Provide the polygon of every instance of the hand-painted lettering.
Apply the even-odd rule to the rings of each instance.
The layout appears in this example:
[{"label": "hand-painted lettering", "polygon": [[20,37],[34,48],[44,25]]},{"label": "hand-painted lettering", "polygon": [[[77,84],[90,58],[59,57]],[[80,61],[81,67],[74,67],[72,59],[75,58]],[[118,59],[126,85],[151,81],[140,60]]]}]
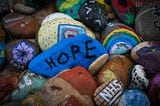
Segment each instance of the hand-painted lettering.
[{"label": "hand-painted lettering", "polygon": [[69,61],[69,57],[67,53],[63,52],[58,56],[57,60],[59,64],[64,64],[68,62]]},{"label": "hand-painted lettering", "polygon": [[80,47],[77,45],[72,45],[71,48],[72,55],[74,60],[76,60],[75,54],[79,52],[80,51]]},{"label": "hand-painted lettering", "polygon": [[94,55],[89,55],[89,50],[93,50],[97,48],[94,46],[89,48],[89,45],[87,44],[92,43],[92,40],[87,40],[85,43],[86,55],[85,57],[88,58],[95,58],[96,57],[95,53]]},{"label": "hand-painted lettering", "polygon": [[51,70],[52,69],[54,65],[55,68],[57,66],[54,62],[51,56],[48,61],[46,58],[45,61],[49,66]]}]

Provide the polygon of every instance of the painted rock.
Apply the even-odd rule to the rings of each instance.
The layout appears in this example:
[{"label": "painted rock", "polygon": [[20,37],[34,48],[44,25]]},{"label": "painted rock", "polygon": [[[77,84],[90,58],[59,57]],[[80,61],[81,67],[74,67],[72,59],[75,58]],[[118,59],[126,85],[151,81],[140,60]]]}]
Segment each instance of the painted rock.
[{"label": "painted rock", "polygon": [[109,55],[107,54],[105,54],[99,57],[90,65],[88,71],[89,69],[89,71],[92,75],[96,75],[99,71],[102,66],[106,63],[109,58]]},{"label": "painted rock", "polygon": [[27,68],[29,63],[39,52],[39,50],[35,42],[34,42],[30,40],[26,40],[22,39],[24,40],[20,39],[22,40],[14,40],[10,42],[6,45],[5,54],[5,58],[6,56],[7,61],[12,68],[18,71],[22,71]]},{"label": "painted rock", "polygon": [[79,10],[79,14],[81,22],[82,22],[87,26],[93,30],[97,32],[99,32],[103,30],[106,26],[106,24],[108,21],[108,16],[107,16],[108,14],[105,8],[105,6],[97,2],[92,0],[93,1],[88,1],[82,4]]},{"label": "painted rock", "polygon": [[42,100],[38,95],[33,94],[31,95],[30,95],[25,99],[22,101],[22,104],[26,106],[44,106],[44,104]]},{"label": "painted rock", "polygon": [[9,13],[10,12],[10,8],[9,5],[8,0],[0,0],[0,19],[5,15]]},{"label": "painted rock", "polygon": [[129,51],[135,46],[141,42],[140,38],[136,32],[132,29],[129,27],[128,27],[125,25],[118,22],[110,22],[112,23],[108,23],[107,27],[104,29],[101,35],[102,39],[101,40],[106,49],[108,50],[111,55],[118,55],[127,53]]},{"label": "painted rock", "polygon": [[133,88],[137,89],[146,90],[148,88],[149,84],[149,79],[146,74],[144,67],[140,65],[135,65],[131,71],[131,79],[130,88],[132,88],[133,90]]},{"label": "painted rock", "polygon": [[160,102],[160,73],[158,73],[155,77],[151,79],[148,89],[148,96],[152,106],[159,106]]},{"label": "painted rock", "polygon": [[88,0],[75,0],[71,1],[63,0],[57,0],[56,2],[56,6],[59,11],[68,15],[75,19],[79,19],[79,15],[78,12],[82,4],[86,1]]},{"label": "painted rock", "polygon": [[93,37],[94,39],[94,33],[83,25],[81,22],[73,20],[74,19],[62,18],[58,18],[53,20],[52,20],[48,22],[47,22],[40,27],[38,34],[38,42],[40,47],[43,51],[48,49],[60,41],[64,39],[69,38],[76,36],[80,34],[88,34],[86,35]]},{"label": "painted rock", "polygon": [[96,88],[96,84],[95,81],[89,72],[85,69],[82,67],[78,66],[66,71],[65,71],[61,73],[55,78],[51,78],[48,80],[46,82],[43,89],[40,92],[36,93],[37,95],[41,97],[46,106],[58,106],[56,105],[63,106],[70,106],[68,105],[77,106],[83,106],[81,105],[88,106],[94,106],[92,99],[93,99],[93,94]]},{"label": "painted rock", "polygon": [[14,90],[11,94],[11,101],[21,101],[26,98],[29,94],[37,92],[39,90],[41,90],[46,80],[45,78],[39,75],[37,75],[34,73],[27,71],[22,77],[18,84],[18,88]]},{"label": "painted rock", "polygon": [[[113,72],[114,74],[110,74],[114,77],[110,77],[113,78],[117,78],[121,80],[124,85],[128,84],[127,83],[128,75],[129,68],[132,66],[132,63],[130,59],[125,56],[121,55],[114,55],[116,56],[112,56],[108,62],[103,66],[98,74],[97,79],[98,79],[98,83],[101,84],[105,82],[105,77],[107,81],[109,79],[111,79],[105,75],[107,74],[105,73],[109,73]],[[109,72],[110,70],[111,72]],[[115,76],[113,75],[115,74]]]},{"label": "painted rock", "polygon": [[3,28],[2,27],[1,25],[0,28],[0,41],[3,42],[5,41],[6,35],[6,34]]},{"label": "painted rock", "polygon": [[159,66],[160,60],[160,42],[156,41],[158,42],[154,41],[145,41],[147,42],[143,42],[137,45],[132,49],[131,54],[132,59],[139,64],[143,66],[146,70],[146,72],[149,77],[153,77],[155,75],[160,72],[159,67],[160,69],[160,64]]},{"label": "painted rock", "polygon": [[125,91],[124,92],[119,102],[118,106],[150,106],[150,102],[146,94],[140,90],[136,89],[134,89]]},{"label": "painted rock", "polygon": [[36,9],[31,7],[29,7],[23,4],[19,3],[18,3],[14,5],[14,10],[17,12],[24,14],[32,14],[36,12]]},{"label": "painted rock", "polygon": [[159,41],[160,39],[160,24],[159,26],[160,21],[159,19],[160,17],[159,12],[160,14],[159,10],[160,12],[160,6],[157,6],[147,5],[145,6],[139,10],[136,16],[135,23],[135,28],[136,32],[140,34],[142,38],[146,41]]},{"label": "painted rock", "polygon": [[35,37],[37,32],[38,32],[39,26],[38,22],[34,18],[30,16],[26,16],[21,14],[15,13],[11,14],[10,14],[4,17],[2,21],[4,26],[4,29],[11,34],[13,34],[11,35],[15,38],[23,38],[21,39],[25,38],[23,39],[29,38],[33,38]]},{"label": "painted rock", "polygon": [[124,86],[121,81],[117,80],[113,80],[109,82],[107,82],[105,83],[100,86],[95,90],[94,95],[94,100],[97,106],[117,106],[118,102],[119,101],[121,96],[123,92]]},{"label": "painted rock", "polygon": [[6,45],[4,44],[6,43],[0,42],[0,67],[1,69],[4,65],[6,60],[5,58],[4,51]]},{"label": "painted rock", "polygon": [[76,66],[81,66],[86,68],[87,70],[90,65],[94,61],[99,57],[102,55],[107,53],[106,49],[104,48],[100,42],[84,34],[83,35],[79,35],[71,38],[69,39],[65,39],[62,41],[61,41],[58,43],[34,58],[29,65],[29,69],[33,72],[43,75],[47,76],[52,77],[56,75],[63,70],[75,67]]},{"label": "painted rock", "polygon": [[53,13],[45,17],[41,24],[41,25],[47,22],[57,18],[66,18],[73,19],[73,18],[66,14],[58,12],[54,12],[56,13]]},{"label": "painted rock", "polygon": [[113,8],[113,9],[120,20],[127,25],[132,26],[134,24],[136,12],[133,5],[132,4],[131,0],[112,0],[111,4]]}]

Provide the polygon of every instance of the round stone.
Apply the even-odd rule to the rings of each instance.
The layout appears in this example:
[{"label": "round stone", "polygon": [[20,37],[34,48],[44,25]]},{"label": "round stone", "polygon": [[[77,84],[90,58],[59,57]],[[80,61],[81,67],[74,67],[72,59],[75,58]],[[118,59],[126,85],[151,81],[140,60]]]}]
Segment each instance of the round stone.
[{"label": "round stone", "polygon": [[100,32],[106,27],[106,23],[108,22],[108,16],[107,16],[108,14],[106,10],[104,5],[100,4],[99,2],[93,1],[88,1],[84,3],[83,3],[80,8],[79,10],[79,14],[81,22],[82,22],[87,26],[93,30],[93,31]]},{"label": "round stone", "polygon": [[160,64],[159,66],[160,60],[160,42],[156,41],[147,41],[143,42],[137,45],[132,49],[131,54],[132,59],[136,62],[143,66],[146,70],[146,72],[149,77],[153,77],[154,76],[158,73],[160,72],[159,67],[160,69]]},{"label": "round stone", "polygon": [[97,106],[117,106],[118,102],[119,101],[121,96],[123,92],[124,86],[121,81],[117,80],[113,80],[109,82],[107,82],[105,83],[100,86],[95,90],[94,95],[94,100]]},{"label": "round stone", "polygon": [[66,18],[57,18],[53,20],[52,20],[48,22],[47,22],[40,27],[38,34],[38,43],[40,47],[43,51],[48,49],[60,41],[64,39],[69,38],[82,34],[86,34],[91,37],[94,38],[95,38],[95,37],[94,33],[83,24],[80,22],[72,19]]},{"label": "round stone", "polygon": [[37,44],[34,42],[30,40],[20,39],[22,40],[14,40],[6,44],[5,55],[5,56],[7,60],[7,61],[12,68],[14,70],[18,71],[22,71],[27,68],[29,63],[39,52],[39,48],[37,48]]},{"label": "round stone", "polygon": [[151,104],[151,106],[159,106],[160,102],[160,73],[159,73],[151,79],[148,89],[148,96],[150,100]]},{"label": "round stone", "polygon": [[138,12],[136,16],[135,23],[135,29],[138,34],[140,34],[140,35],[143,39],[145,41],[159,41],[160,39],[160,24],[159,26],[160,20],[159,21],[160,16],[159,14],[160,8],[157,4],[157,6],[149,5],[145,5],[147,6],[142,7]]},{"label": "round stone", "polygon": [[133,90],[128,90],[124,91],[124,92],[119,102],[118,106],[150,106],[150,102],[146,94],[140,90],[136,89],[131,89]]}]

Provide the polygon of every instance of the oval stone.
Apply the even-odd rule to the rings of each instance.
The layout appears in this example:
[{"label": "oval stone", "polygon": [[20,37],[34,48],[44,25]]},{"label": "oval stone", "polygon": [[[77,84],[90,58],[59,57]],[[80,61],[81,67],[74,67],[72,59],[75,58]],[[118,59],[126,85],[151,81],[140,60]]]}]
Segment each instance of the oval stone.
[{"label": "oval stone", "polygon": [[76,36],[80,34],[87,34],[87,35],[92,37],[95,38],[95,37],[94,33],[83,24],[80,22],[72,19],[64,18],[57,18],[53,20],[52,20],[48,22],[47,22],[40,27],[38,34],[38,43],[40,47],[43,51],[48,49],[60,41],[64,39],[69,38]]},{"label": "oval stone", "polygon": [[156,41],[146,41],[144,42],[143,42],[137,45],[132,49],[131,54],[132,59],[136,62],[143,66],[146,70],[146,72],[149,77],[153,77],[155,75],[160,72],[160,64],[159,66],[160,60],[160,42]]},{"label": "oval stone", "polygon": [[24,37],[24,39],[29,38],[35,38],[37,31],[38,33],[39,26],[38,22],[34,18],[30,16],[26,16],[21,14],[15,13],[11,13],[13,14],[10,14],[4,17],[2,21],[3,23],[4,29],[8,32],[14,37],[12,38],[19,38],[23,39]]},{"label": "oval stone", "polygon": [[147,5],[145,6],[139,10],[136,16],[135,23],[135,29],[138,34],[140,34],[140,35],[144,40],[145,41],[159,41],[160,39],[160,24],[159,26],[160,20],[159,21],[160,16],[159,14],[160,8],[157,4],[157,6],[149,5]]},{"label": "oval stone", "polygon": [[47,80],[42,91],[36,93],[37,95],[41,97],[43,101],[46,106],[57,106],[58,104],[61,106],[65,105],[80,106],[84,105],[85,106],[94,106],[92,99],[93,99],[93,94],[96,88],[96,84],[95,81],[91,75],[85,68],[78,66],[71,69],[64,71],[54,78],[49,78],[51,79]]},{"label": "oval stone", "polygon": [[97,88],[94,93],[94,100],[97,106],[117,106],[118,102],[119,101],[121,96],[123,92],[124,86],[121,81],[117,80],[113,80],[109,82],[106,82]]},{"label": "oval stone", "polygon": [[6,44],[5,55],[7,61],[12,68],[13,70],[22,71],[27,68],[29,63],[39,52],[39,48],[38,48],[36,43],[34,41],[30,40],[20,39],[22,40],[14,40]]},{"label": "oval stone", "polygon": [[159,106],[160,102],[160,73],[159,73],[151,79],[148,89],[148,96],[152,106]]},{"label": "oval stone", "polygon": [[146,94],[140,90],[136,89],[131,89],[133,90],[128,90],[124,91],[124,92],[119,102],[118,106],[150,106],[150,102]]}]

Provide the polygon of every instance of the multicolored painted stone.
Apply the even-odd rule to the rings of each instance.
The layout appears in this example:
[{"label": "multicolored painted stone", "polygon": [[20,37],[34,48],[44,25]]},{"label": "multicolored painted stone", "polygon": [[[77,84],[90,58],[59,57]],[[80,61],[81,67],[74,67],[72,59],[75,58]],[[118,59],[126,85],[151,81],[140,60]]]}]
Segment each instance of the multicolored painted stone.
[{"label": "multicolored painted stone", "polygon": [[29,95],[38,91],[39,90],[41,90],[46,80],[45,78],[39,75],[35,75],[37,74],[30,72],[28,69],[27,71],[22,77],[18,84],[17,90],[16,88],[11,94],[11,101],[22,101],[24,99]]},{"label": "multicolored painted stone", "polygon": [[159,41],[160,39],[160,24],[159,26],[160,20],[159,21],[160,15],[160,6],[147,5],[143,7],[138,11],[138,12],[136,16],[135,23],[135,28],[136,32],[140,34],[140,35],[144,40],[145,41]]},{"label": "multicolored painted stone", "polygon": [[21,14],[15,13],[11,13],[13,14],[10,14],[4,17],[2,21],[3,23],[4,29],[11,34],[13,34],[11,35],[15,38],[19,38],[23,39],[24,37],[24,39],[29,38],[35,38],[37,31],[38,33],[39,26],[38,22],[34,18],[30,16],[26,16]]},{"label": "multicolored painted stone", "polygon": [[4,42],[0,42],[0,67],[1,69],[4,65],[6,60],[5,57],[4,52],[5,46],[6,46]]},{"label": "multicolored painted stone", "polygon": [[133,5],[132,4],[131,0],[110,0],[112,1],[111,4],[113,8],[113,9],[121,21],[130,26],[132,26],[134,24],[136,12]]},{"label": "multicolored painted stone", "polygon": [[72,68],[76,66],[81,66],[86,68],[87,70],[91,64],[99,57],[102,55],[106,54],[107,52],[106,50],[100,42],[84,34],[67,39],[65,39],[61,41],[47,50],[43,52],[37,56],[31,61],[29,65],[29,69],[33,72],[38,73],[38,74],[50,77],[52,77],[56,75],[63,70]]},{"label": "multicolored painted stone", "polygon": [[139,65],[135,65],[131,71],[131,81],[130,85],[129,85],[131,89],[137,89],[146,90],[148,88],[149,84],[149,79],[146,74],[145,69],[143,66]]},{"label": "multicolored painted stone", "polygon": [[109,54],[105,54],[99,57],[90,65],[88,71],[89,69],[89,71],[92,75],[96,75],[104,64],[106,63],[109,58]]},{"label": "multicolored painted stone", "polygon": [[107,27],[104,29],[101,35],[101,40],[106,49],[108,50],[111,55],[117,55],[124,54],[131,50],[132,48],[141,42],[140,38],[136,32],[132,29],[129,27],[128,27],[125,25],[118,22],[110,22],[112,23],[108,23]]},{"label": "multicolored painted stone", "polygon": [[150,82],[147,93],[152,106],[159,106],[160,102],[160,73],[156,74],[150,81]]},{"label": "multicolored painted stone", "polygon": [[100,4],[100,3],[93,0],[89,0],[82,4],[79,10],[79,14],[81,22],[82,22],[87,26],[93,30],[93,31],[100,32],[106,27],[106,23],[108,22],[108,18],[107,14],[108,14],[106,10],[104,5]]},{"label": "multicolored painted stone", "polygon": [[82,4],[86,1],[88,0],[71,0],[73,1],[69,0],[71,1],[65,0],[57,0],[56,2],[56,6],[59,11],[68,15],[75,19],[78,19],[79,21],[79,16],[78,12]]},{"label": "multicolored painted stone", "polygon": [[63,72],[58,75],[57,77],[48,79],[46,82],[42,91],[36,93],[36,95],[37,95],[42,98],[43,101],[45,106],[58,106],[56,105],[63,106],[70,106],[68,105],[77,106],[83,106],[81,105],[88,106],[94,106],[94,104],[92,100],[93,98],[93,94],[96,88],[96,83],[92,76],[85,68],[78,66]]},{"label": "multicolored painted stone", "polygon": [[57,18],[66,18],[73,19],[73,18],[66,14],[58,12],[54,12],[56,13],[53,13],[45,17],[41,24],[41,25],[47,22]]},{"label": "multicolored painted stone", "polygon": [[119,102],[118,106],[150,106],[150,102],[146,94],[140,90],[136,89],[131,89],[133,90],[128,90],[124,91],[124,92]]},{"label": "multicolored painted stone", "polygon": [[123,92],[124,86],[121,81],[117,80],[113,80],[109,82],[107,82],[105,83],[100,86],[95,90],[94,95],[94,100],[97,106],[117,106],[118,102],[119,101],[121,96]]},{"label": "multicolored painted stone", "polygon": [[22,71],[27,68],[30,61],[39,53],[39,49],[36,44],[36,43],[30,40],[24,39],[20,39],[22,40],[14,40],[6,44],[5,55],[6,59],[9,64],[13,69],[13,70]]},{"label": "multicolored painted stone", "polygon": [[95,37],[94,33],[83,24],[80,22],[72,19],[64,18],[57,18],[53,20],[52,20],[48,22],[47,22],[40,27],[38,34],[38,43],[41,49],[42,50],[44,51],[48,49],[60,41],[64,39],[69,38],[76,36],[80,34],[87,34],[87,35],[92,37],[95,38]]},{"label": "multicolored painted stone", "polygon": [[9,13],[10,11],[9,3],[8,0],[0,0],[0,19],[5,15]]},{"label": "multicolored painted stone", "polygon": [[146,70],[146,72],[149,77],[153,77],[154,76],[158,73],[160,72],[160,64],[159,66],[160,60],[160,42],[156,41],[158,42],[154,41],[145,41],[147,42],[143,42],[137,45],[132,49],[131,54],[132,59],[136,62],[143,66]]},{"label": "multicolored painted stone", "polygon": [[[132,65],[133,64],[130,59],[123,55],[114,55],[116,56],[111,56],[110,60],[101,68],[100,72],[99,72],[97,77],[98,81],[99,84],[103,84],[104,82],[109,80],[113,78],[113,79],[117,78],[115,79],[120,79],[124,85],[126,85],[128,80],[128,75],[129,69]],[[110,76],[105,74],[109,73],[113,76],[107,77]]]}]

